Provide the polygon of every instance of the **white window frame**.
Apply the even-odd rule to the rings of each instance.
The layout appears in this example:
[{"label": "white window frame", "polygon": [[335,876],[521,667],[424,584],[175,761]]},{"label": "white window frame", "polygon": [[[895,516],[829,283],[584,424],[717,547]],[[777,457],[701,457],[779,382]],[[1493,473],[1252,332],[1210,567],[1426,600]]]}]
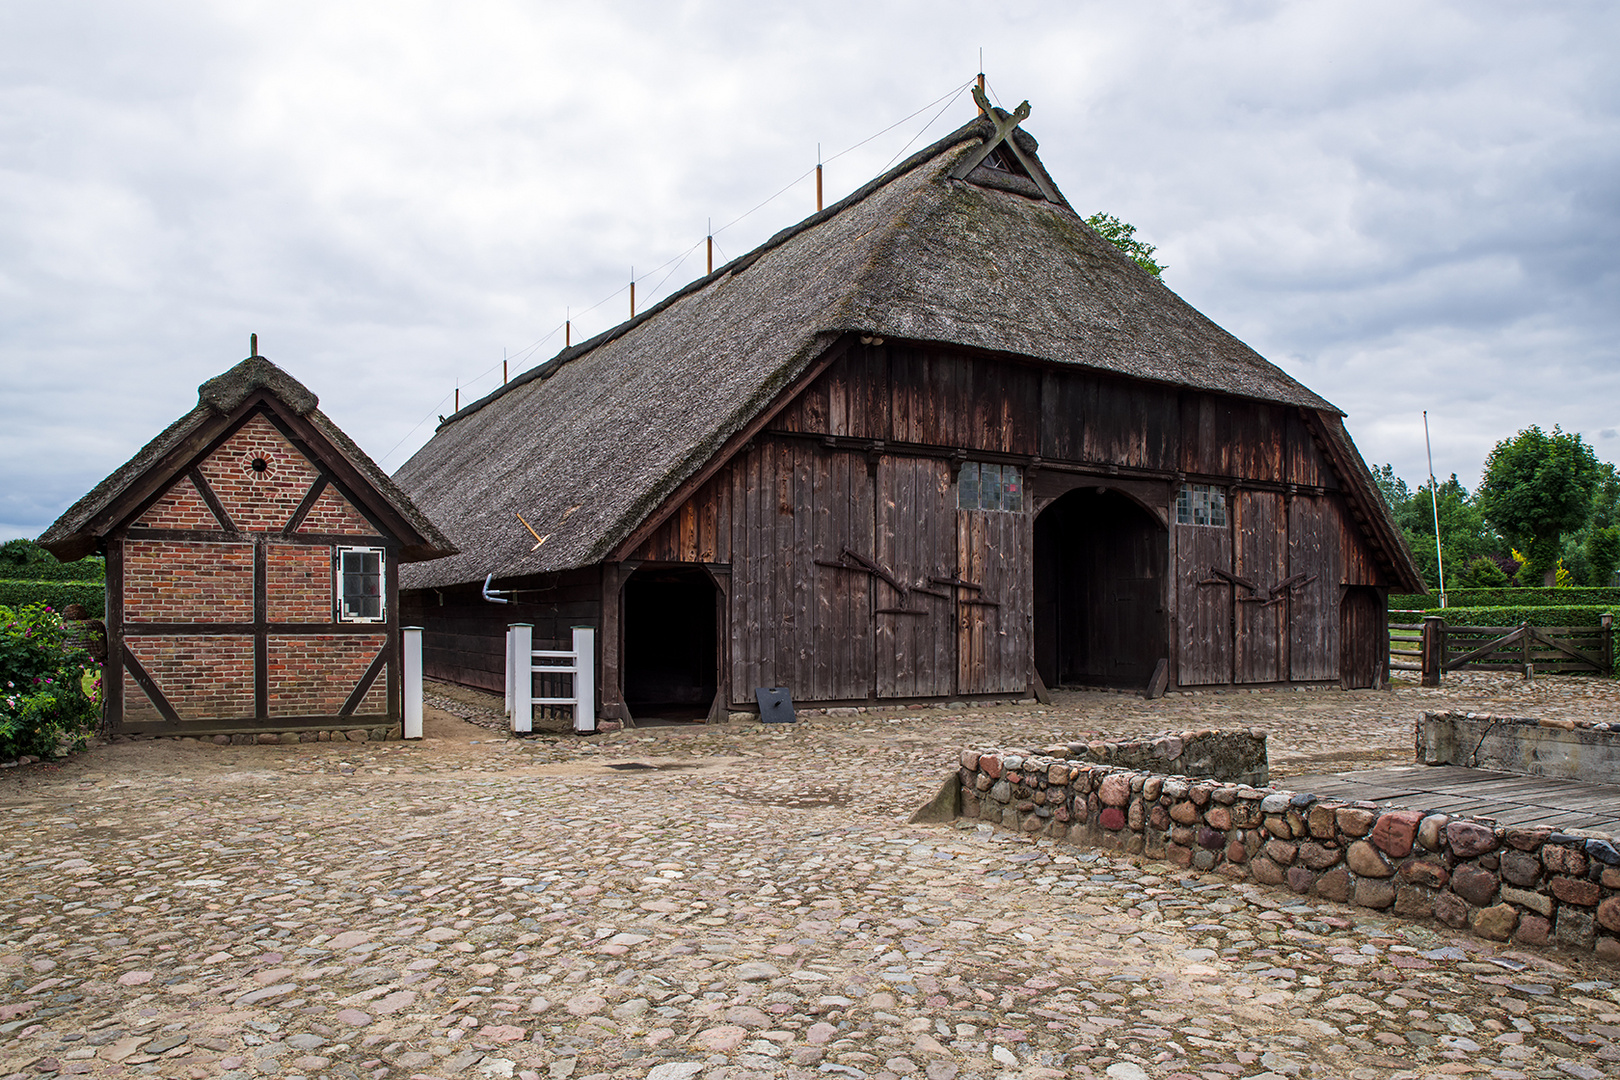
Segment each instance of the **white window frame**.
[{"label": "white window frame", "polygon": [[[334,583],[334,605],[337,623],[382,623],[387,621],[388,611],[386,553],[382,547],[364,545],[343,545],[336,548],[333,561]],[[351,553],[360,554],[376,554],[378,561],[378,614],[374,616],[356,615],[349,612],[344,589],[344,556]]]}]

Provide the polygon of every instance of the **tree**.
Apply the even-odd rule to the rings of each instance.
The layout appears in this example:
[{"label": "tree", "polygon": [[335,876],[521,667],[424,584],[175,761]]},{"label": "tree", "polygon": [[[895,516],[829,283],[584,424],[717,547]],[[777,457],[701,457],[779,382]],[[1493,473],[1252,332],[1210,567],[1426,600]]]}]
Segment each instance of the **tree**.
[{"label": "tree", "polygon": [[1372,468],[1373,477],[1392,513],[1404,505],[1411,498],[1411,493],[1404,479],[1396,475],[1391,463]]},{"label": "tree", "polygon": [[1157,248],[1135,238],[1136,228],[1109,214],[1098,212],[1085,219],[1086,223],[1145,270],[1156,278],[1160,278],[1167,267],[1157,263],[1152,257]]},{"label": "tree", "polygon": [[1438,504],[1440,537],[1447,569],[1447,587],[1456,587],[1467,582],[1463,570],[1479,557],[1491,555],[1500,549],[1499,540],[1486,525],[1475,500],[1454,474],[1439,486],[1433,498],[1427,484],[1413,489],[1387,464],[1373,468],[1373,475],[1410,547],[1429,589],[1438,589],[1439,583],[1434,517]]},{"label": "tree", "polygon": [[1547,588],[1555,585],[1562,535],[1582,529],[1591,514],[1593,496],[1601,474],[1596,456],[1577,434],[1564,433],[1555,425],[1550,435],[1533,426],[1497,444],[1486,461],[1485,476],[1476,498],[1485,520],[1525,555],[1528,575],[1541,575]]}]

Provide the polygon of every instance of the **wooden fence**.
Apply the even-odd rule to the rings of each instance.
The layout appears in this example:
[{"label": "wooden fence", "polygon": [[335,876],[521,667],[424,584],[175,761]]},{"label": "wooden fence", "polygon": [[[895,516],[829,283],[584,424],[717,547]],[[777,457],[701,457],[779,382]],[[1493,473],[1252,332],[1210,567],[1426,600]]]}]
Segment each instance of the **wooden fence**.
[{"label": "wooden fence", "polygon": [[1608,675],[1613,674],[1613,616],[1605,614],[1598,626],[1568,627],[1535,627],[1527,623],[1514,627],[1459,626],[1447,624],[1441,616],[1429,616],[1416,623],[1390,623],[1391,669],[1420,671],[1423,686],[1439,686],[1443,672],[1468,669],[1518,671],[1527,679],[1538,673],[1594,673]]}]

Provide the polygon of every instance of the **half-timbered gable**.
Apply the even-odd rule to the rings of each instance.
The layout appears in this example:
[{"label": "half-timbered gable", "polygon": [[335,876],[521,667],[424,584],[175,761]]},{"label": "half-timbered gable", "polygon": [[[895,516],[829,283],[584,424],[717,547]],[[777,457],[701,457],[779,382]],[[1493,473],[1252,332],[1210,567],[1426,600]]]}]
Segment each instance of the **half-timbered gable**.
[{"label": "half-timbered gable", "polygon": [[398,564],[451,552],[454,548],[371,461],[317,410],[314,395],[263,357],[253,357],[200,387],[199,404],[71,509],[39,540],[64,560],[99,549],[107,558],[109,656],[104,678],[108,720],[125,732],[216,733],[369,727],[395,723],[400,717]]},{"label": "half-timbered gable", "polygon": [[[1386,659],[1378,620],[1389,588],[1422,588],[1408,551],[1334,408],[1195,311],[1088,228],[1059,193],[1015,116],[994,110],[849,196],[615,329],[570,349],[450,418],[396,478],[450,530],[462,553],[406,573],[407,601],[425,623],[428,672],[497,690],[504,622],[536,622],[536,636],[559,638],[573,621],[600,627],[603,711],[718,712],[750,702],[757,687],[788,686],[797,700],[830,703],[1027,695],[1044,684],[1133,687],[1376,683]],[[486,581],[509,605],[487,603]]]}]

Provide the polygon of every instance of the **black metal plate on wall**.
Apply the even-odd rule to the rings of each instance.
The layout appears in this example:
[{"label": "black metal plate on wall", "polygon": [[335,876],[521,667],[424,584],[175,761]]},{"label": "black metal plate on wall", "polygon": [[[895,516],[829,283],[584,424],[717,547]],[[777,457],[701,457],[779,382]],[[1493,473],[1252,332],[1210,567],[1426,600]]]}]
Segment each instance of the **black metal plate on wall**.
[{"label": "black metal plate on wall", "polygon": [[796,721],[790,689],[781,687],[769,688],[760,687],[755,690],[756,701],[759,705],[761,720],[766,723],[791,723]]}]

